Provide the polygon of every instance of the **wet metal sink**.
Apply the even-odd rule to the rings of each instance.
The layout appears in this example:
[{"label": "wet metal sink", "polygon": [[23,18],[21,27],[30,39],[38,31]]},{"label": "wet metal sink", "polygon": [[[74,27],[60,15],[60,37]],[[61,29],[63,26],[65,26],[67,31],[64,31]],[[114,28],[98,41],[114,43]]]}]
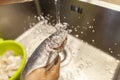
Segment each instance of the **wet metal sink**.
[{"label": "wet metal sink", "polygon": [[[61,69],[60,76],[59,80],[117,80],[119,73],[119,58],[120,60],[119,52],[119,48],[120,40],[119,36],[120,28],[120,17],[120,12],[116,10],[110,9],[99,5],[99,6],[92,4],[83,2],[76,0],[61,0],[60,3],[61,9],[61,13],[60,18],[61,16],[61,22],[65,22],[69,23],[68,30],[72,30],[72,33],[68,35],[68,40],[67,45],[64,52],[62,53],[66,55],[61,55],[61,56],[63,60],[61,64]],[[39,31],[42,26],[39,22],[36,26],[21,36],[21,37],[17,40],[24,44],[29,52],[27,53],[31,53],[40,42],[49,35],[49,34],[43,32],[39,32]],[[52,16],[49,21],[50,22],[54,24],[55,22],[55,8],[53,0],[50,1],[46,0],[41,0],[40,3],[41,7],[41,11],[44,13],[43,16],[48,16],[48,15]],[[44,29],[53,29],[47,27],[49,26],[45,26]],[[74,37],[79,34],[78,38]],[[66,56],[66,57],[63,56],[67,55]],[[37,32],[35,31],[38,30]],[[42,36],[42,40],[41,39]]]},{"label": "wet metal sink", "polygon": [[118,65],[119,61],[108,55],[104,52],[99,49],[96,48],[88,44],[87,44],[81,40],[74,38],[76,37],[70,36],[69,35],[68,45],[71,51],[72,58],[70,62],[65,66],[61,68],[61,75],[60,80],[68,80],[66,79],[71,80],[113,80],[114,76],[114,74]]},{"label": "wet metal sink", "polygon": [[[119,6],[114,6],[110,4],[106,3],[107,4],[98,2],[97,4],[94,2],[89,3],[76,0],[61,0],[60,4],[60,8],[61,22],[66,22],[69,24],[68,29],[68,30],[72,30],[72,31],[71,35],[75,37],[70,37],[70,41],[73,41],[68,45],[72,45],[71,48],[71,50],[73,50],[72,56],[73,55],[77,56],[75,57],[73,57],[69,65],[66,65],[70,67],[71,68],[66,67],[61,69],[62,72],[61,73],[64,78],[60,78],[61,80],[65,80],[65,77],[69,77],[70,78],[66,80],[110,80],[120,80],[118,77],[120,73],[120,68],[119,64],[120,56],[120,26],[120,10]],[[50,20],[51,23],[54,22],[55,16],[55,7],[50,5],[54,5],[54,0],[49,1],[45,0],[41,0],[41,10],[44,14],[44,16],[51,15],[52,15],[52,18]],[[87,64],[86,64],[88,60],[88,65],[90,61],[90,65],[92,66],[90,66],[87,68],[86,69]],[[79,66],[80,62],[84,67],[84,68],[80,66],[79,68]],[[79,35],[77,40],[76,38],[75,38],[76,35]],[[90,45],[86,45],[86,41],[88,44]],[[80,77],[75,77],[78,75]],[[45,5],[43,4],[47,4],[47,6]],[[74,50],[75,50],[75,54],[74,54]],[[83,42],[81,41],[82,39],[83,41]],[[79,58],[82,57],[82,59]],[[75,74],[76,76],[73,75]],[[108,68],[109,66],[109,70]],[[72,74],[72,78],[71,76]]]},{"label": "wet metal sink", "polygon": [[[67,29],[73,32],[68,35],[68,39],[66,47],[64,51],[64,55],[61,54],[62,59],[60,76],[59,80],[120,80],[118,77],[120,73],[120,67],[119,63],[120,59],[120,19],[120,10],[115,9],[96,4],[84,2],[76,0],[61,0],[60,3],[60,13],[61,23],[66,22],[69,24]],[[22,43],[26,48],[29,57],[38,45],[40,43],[51,34],[53,33],[54,29],[52,26],[43,26],[41,22],[37,23],[37,25],[36,25],[31,28],[29,25],[30,21],[35,23],[39,21],[35,18],[36,14],[38,17],[40,10],[39,11],[40,8],[42,12],[44,17],[49,16],[50,17],[49,22],[55,25],[56,21],[54,0],[34,0],[38,2],[37,3],[33,1],[28,3],[16,4],[4,6],[0,6],[0,15],[1,19],[0,26],[0,36],[6,39],[13,39],[17,38],[16,40]],[[14,13],[15,15],[12,14]],[[5,20],[10,20],[8,21]]]},{"label": "wet metal sink", "polygon": [[[76,38],[71,35],[68,35],[68,39],[67,44],[65,49],[67,54],[66,57],[66,58],[61,64],[61,69],[60,76],[59,80],[113,80],[113,79],[115,76],[116,70],[118,66],[119,60],[118,60],[107,54],[101,50],[97,48],[93,47],[95,46],[90,45],[82,40]],[[31,54],[34,50],[39,44],[37,43],[40,43],[48,36],[52,33],[53,33],[54,28],[50,26],[46,26],[41,24],[42,23],[38,23],[38,24],[26,32],[18,38],[16,40],[20,42],[26,47],[28,55],[32,55]],[[45,30],[49,30],[49,33],[48,31],[44,31]],[[39,31],[40,30],[41,30],[43,31]]]}]

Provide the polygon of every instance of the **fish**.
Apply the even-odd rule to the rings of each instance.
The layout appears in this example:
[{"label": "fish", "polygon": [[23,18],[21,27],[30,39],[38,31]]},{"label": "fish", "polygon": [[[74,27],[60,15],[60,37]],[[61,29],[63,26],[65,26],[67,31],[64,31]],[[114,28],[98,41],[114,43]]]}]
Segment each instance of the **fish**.
[{"label": "fish", "polygon": [[55,61],[58,57],[59,53],[63,51],[67,41],[67,31],[63,29],[59,29],[61,30],[58,30],[52,34],[47,38],[40,44],[39,45],[32,54],[28,60],[23,71],[21,75],[21,80],[25,80],[26,76],[30,74],[30,73],[36,69],[40,68],[41,67],[45,67],[45,65],[47,70],[48,70],[54,65]]}]

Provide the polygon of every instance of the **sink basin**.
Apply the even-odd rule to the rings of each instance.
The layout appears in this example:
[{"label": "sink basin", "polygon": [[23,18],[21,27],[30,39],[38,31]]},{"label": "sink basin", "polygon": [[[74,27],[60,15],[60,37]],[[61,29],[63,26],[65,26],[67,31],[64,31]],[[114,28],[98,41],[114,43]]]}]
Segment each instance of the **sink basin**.
[{"label": "sink basin", "polygon": [[[62,63],[61,62],[60,76],[59,80],[113,80],[115,76],[114,74],[115,74],[118,67],[119,62],[120,61],[109,55],[103,51],[93,46],[88,43],[84,42],[84,41],[72,36],[72,35],[69,34],[67,44],[65,49],[67,54],[66,57]],[[31,54],[40,43],[51,34],[55,31],[54,27],[50,26],[51,25],[46,25],[41,22],[38,23],[38,24],[29,30],[27,31],[22,35],[16,39],[16,40],[20,42],[26,47],[28,55],[30,56]],[[62,55],[61,57],[63,58]]]},{"label": "sink basin", "polygon": [[[120,14],[119,10],[95,4],[88,3],[75,0],[65,0],[60,2],[61,10],[61,21],[62,23],[66,22],[70,25],[68,25],[68,30],[72,30],[72,33],[68,35],[68,40],[67,45],[65,49],[67,56],[61,64],[61,69],[60,76],[59,80],[117,80],[119,75],[119,59],[120,61],[119,50],[120,39],[119,37],[120,33],[119,32],[120,28],[119,27],[120,23],[120,19],[118,18]],[[38,45],[38,43],[40,43],[47,37],[52,33],[54,32],[54,28],[51,26],[43,26],[42,23],[38,23],[38,24],[26,32],[17,39],[19,41],[25,45],[27,50],[29,54],[28,58],[30,55]],[[40,3],[41,7],[41,11],[44,13],[43,16],[47,16],[48,15],[52,16],[49,20],[49,22],[55,24],[56,21],[55,12],[54,0],[49,1],[45,0],[41,0]],[[77,38],[74,36],[79,35]],[[41,31],[40,27],[41,28],[43,29]],[[63,56],[60,57],[64,58]]]},{"label": "sink basin", "polygon": [[[69,37],[72,42],[73,40],[73,43],[67,43],[73,46],[70,48],[73,50],[75,50],[77,58],[75,57],[74,56],[67,68],[61,69],[61,76],[65,76],[64,77],[63,79],[62,77],[59,79],[64,80],[66,76],[70,78],[68,80],[93,80],[120,80],[120,78],[117,76],[120,76],[120,68],[119,64],[120,56],[119,52],[120,46],[119,48],[120,42],[120,37],[119,39],[120,31],[120,19],[119,20],[118,16],[120,17],[120,10],[119,6],[107,3],[100,1],[84,2],[76,0],[66,0],[62,1],[62,0],[60,2],[60,12],[61,21],[62,23],[66,22],[70,25],[68,25],[68,30],[72,30],[71,36]],[[52,15],[52,19],[51,17],[50,22],[54,22],[52,20],[56,19],[55,16],[55,7],[49,5],[54,5],[54,0],[52,0],[53,2],[45,0],[41,0],[41,10],[44,14],[44,16],[51,15]],[[82,66],[86,64],[85,60],[86,61],[91,62],[93,65],[88,68],[80,69],[77,68],[81,62]],[[79,57],[83,57],[83,62]],[[78,35],[79,35],[76,40],[75,36]],[[45,6],[44,3],[48,4],[48,6]],[[110,70],[110,65],[112,69],[112,71],[110,71]],[[78,77],[74,76],[74,74],[79,76]],[[86,41],[88,44],[90,45],[86,45]],[[73,68],[73,65],[75,65],[75,68]],[[109,70],[107,69],[108,67],[109,65]],[[72,68],[73,70],[71,71],[70,69]],[[113,61],[113,63],[111,62],[108,61]],[[82,44],[82,48],[81,46],[80,44]],[[114,68],[112,67],[114,64]],[[75,48],[72,47],[75,46]],[[77,49],[81,48],[80,49],[80,50]],[[84,63],[83,65],[82,63],[82,62]],[[83,50],[83,54],[82,52]]]},{"label": "sink basin", "polygon": [[[112,8],[96,4],[93,2],[89,3],[76,0],[61,0],[60,4],[61,10],[60,8],[61,16],[60,14],[61,22],[63,23],[65,22],[69,24],[67,29],[70,31],[72,30],[72,33],[69,34],[68,37],[67,45],[65,49],[66,57],[62,57],[65,55],[61,55],[62,59],[60,76],[59,80],[119,80],[118,76],[120,77],[119,73],[120,69],[119,61],[120,61],[120,30],[120,11],[117,6],[112,7]],[[34,16],[39,15],[38,12],[40,8],[38,5],[41,5],[41,10],[43,14],[43,16],[47,16],[50,15],[50,19],[48,20],[51,24],[55,24],[56,22],[56,15],[55,11],[54,0],[34,0],[36,1],[40,1],[40,3],[35,4],[35,2],[33,1],[28,3],[16,4],[8,5],[4,6],[0,6],[1,17],[0,30],[0,36],[6,39],[15,39],[20,42],[27,48],[28,58],[39,44],[46,38],[55,31],[53,27],[49,25],[43,26],[42,22],[37,23],[33,28],[29,27],[29,26],[30,21],[35,23],[39,21]],[[12,14],[13,12],[15,15]],[[10,13],[11,15],[9,16]]]}]

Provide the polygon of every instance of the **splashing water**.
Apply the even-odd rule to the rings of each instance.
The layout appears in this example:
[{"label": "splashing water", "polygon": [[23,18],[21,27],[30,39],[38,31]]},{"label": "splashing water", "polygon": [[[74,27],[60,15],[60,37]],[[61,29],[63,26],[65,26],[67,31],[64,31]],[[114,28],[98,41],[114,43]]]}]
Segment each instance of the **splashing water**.
[{"label": "splashing water", "polygon": [[95,33],[95,30],[92,30],[93,33]]},{"label": "splashing water", "polygon": [[94,43],[95,41],[93,38],[92,42]]},{"label": "splashing water", "polygon": [[85,32],[81,31],[81,35],[82,34]]},{"label": "splashing water", "polygon": [[78,38],[80,36],[77,34],[74,36]]}]

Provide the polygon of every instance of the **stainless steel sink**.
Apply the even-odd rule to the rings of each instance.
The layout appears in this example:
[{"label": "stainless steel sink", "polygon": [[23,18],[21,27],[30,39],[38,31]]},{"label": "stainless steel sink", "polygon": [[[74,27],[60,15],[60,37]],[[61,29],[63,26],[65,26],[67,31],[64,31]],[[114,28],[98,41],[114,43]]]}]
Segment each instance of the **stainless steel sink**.
[{"label": "stainless steel sink", "polygon": [[[69,24],[67,29],[70,31],[72,29],[72,33],[68,35],[68,40],[67,45],[65,49],[65,54],[66,52],[67,57],[64,58],[62,54],[61,56],[64,61],[61,64],[61,72],[59,80],[111,80],[120,80],[120,78],[118,78],[120,69],[119,61],[120,59],[120,36],[119,38],[120,32],[120,14],[119,10],[114,9],[95,4],[89,3],[84,2],[76,0],[61,0],[60,4],[61,8],[61,13],[60,18],[61,16],[61,23],[66,22]],[[10,23],[0,23],[0,32],[0,36],[6,39],[15,39],[20,42],[26,47],[28,55],[28,58],[37,46],[39,42],[40,43],[48,36],[53,32],[54,28],[51,26],[43,26],[42,23],[39,23],[30,29],[29,25],[29,22],[34,22],[34,23],[38,22],[34,16],[38,15],[37,11],[40,7],[37,6],[37,9],[34,1],[31,2],[22,4],[16,4],[10,5],[4,6],[0,6],[0,11],[5,13],[1,14],[0,14],[3,18],[1,18],[4,22],[4,17],[6,16],[6,20],[8,17],[5,15],[9,15],[9,14],[4,11],[10,12],[8,10],[12,8],[9,6],[11,6],[15,7],[11,9],[14,11],[17,12],[16,15],[10,18]],[[56,23],[55,12],[54,0],[34,0],[36,1],[40,1],[39,5],[41,5],[41,9],[43,16],[47,16],[49,15],[51,16],[49,20],[50,23],[54,24]],[[25,11],[24,13],[20,12],[24,10]],[[19,15],[22,14],[22,17],[17,15]],[[77,38],[74,36],[78,35]],[[28,21],[26,22],[24,24],[24,21]],[[10,14],[14,13],[10,11],[11,12]],[[11,19],[15,18],[12,21]],[[24,5],[24,7],[20,8]],[[50,30],[46,30],[46,28],[48,29]],[[42,30],[39,29],[42,28]]]},{"label": "stainless steel sink", "polygon": [[4,38],[5,39],[14,39],[18,37],[19,36],[28,29],[30,28],[29,25],[34,22],[35,23],[37,22],[36,18],[34,18],[35,15],[39,15],[37,13],[37,9],[35,4],[32,0],[32,2],[20,3],[14,4],[4,5],[0,5],[0,37]]},{"label": "stainless steel sink", "polygon": [[[60,4],[61,8],[61,22],[66,22],[69,24],[68,28],[69,29],[74,31],[70,34],[73,36],[79,35],[78,39],[80,40],[78,41],[77,42],[75,38],[70,39],[73,41],[73,44],[69,44],[77,46],[77,44],[76,42],[85,44],[86,42],[91,45],[91,47],[87,47],[90,45],[85,45],[87,46],[83,48],[81,47],[81,51],[78,51],[77,57],[78,58],[73,59],[73,64],[69,65],[70,68],[60,69],[63,70],[65,74],[66,71],[66,76],[70,78],[71,80],[71,75],[75,74],[81,76],[79,75],[83,76],[83,78],[81,77],[78,78],[78,77],[73,78],[73,80],[82,80],[89,80],[87,79],[94,80],[120,80],[118,77],[120,73],[119,72],[120,66],[119,68],[120,52],[119,53],[120,45],[120,37],[119,39],[120,31],[120,17],[120,11],[119,6],[114,6],[110,4],[101,4],[100,2],[96,4],[93,2],[89,3],[76,0],[61,0]],[[89,67],[91,71],[89,73],[89,70],[85,68],[81,73],[78,74],[76,69],[76,73],[74,72],[73,65],[80,63],[82,63],[80,59],[78,57],[83,57],[82,54],[84,54],[85,56],[86,57],[82,58],[86,60],[90,58],[91,60],[95,66]],[[51,17],[50,22],[55,19],[55,8],[54,6],[50,6],[52,7],[52,10],[49,6],[49,5],[54,5],[54,0],[48,1],[47,3],[47,0],[41,0],[41,9],[43,13],[44,11],[44,16],[47,16],[48,14],[52,15],[52,19]],[[108,67],[106,66],[108,63],[110,68],[110,65],[113,70],[112,64],[114,65],[114,70],[113,72],[105,69]],[[115,60],[115,62],[107,62],[107,61],[111,61],[110,58],[110,57],[114,59],[113,61]],[[72,47],[72,51],[73,50],[77,51],[78,50]],[[45,2],[48,6],[45,6],[44,4]],[[87,52],[90,56],[86,56]],[[85,49],[85,52],[82,53],[82,49],[84,51]],[[73,69],[73,73],[72,74],[71,69]],[[115,63],[117,64],[115,68],[115,66],[116,65],[112,63]],[[79,59],[75,61],[74,61],[75,59]],[[91,49],[89,52],[89,48]],[[62,74],[65,76],[62,72],[61,74]],[[83,40],[83,42],[80,41]],[[82,71],[81,68],[80,71]],[[95,53],[94,51],[95,48]],[[86,72],[85,74],[83,73]],[[79,48],[80,46],[79,47],[76,48]],[[89,53],[90,51],[90,55]],[[98,58],[97,56],[98,54]],[[104,63],[105,61],[105,65]],[[86,75],[87,73],[87,77]]]},{"label": "stainless steel sink", "polygon": [[[80,39],[76,38],[69,34],[67,44],[65,49],[66,53],[67,54],[65,60],[63,55],[61,57],[63,61],[61,63],[61,67],[60,76],[59,80],[113,80],[115,76],[114,74],[115,74],[118,67],[119,62],[120,61],[111,56],[99,49],[87,43]],[[54,32],[54,27],[45,25],[45,24],[41,22],[29,30],[27,31],[22,35],[18,38],[16,40],[20,42],[25,46],[27,50],[28,56],[29,57],[37,46],[48,36]],[[61,54],[63,54],[62,52]]]}]

